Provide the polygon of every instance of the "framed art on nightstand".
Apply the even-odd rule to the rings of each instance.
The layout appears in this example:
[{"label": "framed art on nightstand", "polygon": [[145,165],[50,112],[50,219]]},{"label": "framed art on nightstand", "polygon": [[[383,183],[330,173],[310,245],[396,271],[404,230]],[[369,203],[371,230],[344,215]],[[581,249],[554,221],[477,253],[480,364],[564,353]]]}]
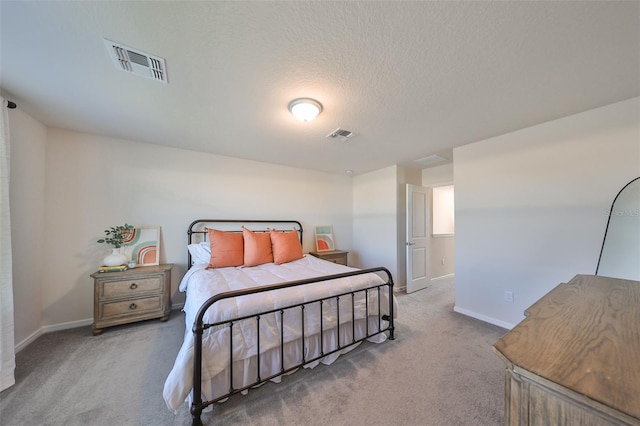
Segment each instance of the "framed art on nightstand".
[{"label": "framed art on nightstand", "polygon": [[159,260],[160,248],[159,244],[160,238],[160,226],[142,226],[140,227],[135,227],[127,238],[125,238],[126,252],[130,259],[136,262],[138,266],[152,266],[159,265]]},{"label": "framed art on nightstand", "polygon": [[315,239],[316,249],[318,252],[335,250],[335,246],[333,234],[332,226],[315,226]]}]

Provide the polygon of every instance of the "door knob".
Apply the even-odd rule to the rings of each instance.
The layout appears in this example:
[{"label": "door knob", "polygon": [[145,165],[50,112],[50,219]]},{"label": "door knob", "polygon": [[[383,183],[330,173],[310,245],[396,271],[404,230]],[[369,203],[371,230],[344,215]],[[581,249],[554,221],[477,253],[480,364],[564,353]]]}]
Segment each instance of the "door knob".
[{"label": "door knob", "polygon": [[408,246],[412,246],[416,244],[417,243],[407,242],[406,245]]}]

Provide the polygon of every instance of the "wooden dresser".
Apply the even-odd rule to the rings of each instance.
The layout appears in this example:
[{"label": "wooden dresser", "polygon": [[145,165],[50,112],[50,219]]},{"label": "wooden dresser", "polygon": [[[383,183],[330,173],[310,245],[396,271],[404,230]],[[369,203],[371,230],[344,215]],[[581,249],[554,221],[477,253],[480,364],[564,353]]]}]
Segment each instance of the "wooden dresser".
[{"label": "wooden dresser", "polygon": [[163,321],[168,320],[171,307],[170,293],[171,289],[171,271],[173,264],[140,267],[120,272],[97,272],[90,275],[94,280],[94,311],[93,334],[97,335],[102,334],[102,328],[155,318],[159,318]]},{"label": "wooden dresser", "polygon": [[333,250],[329,251],[313,252],[308,253],[318,258],[329,261],[334,263],[341,264],[347,266],[348,261],[347,260],[348,252],[340,250]]},{"label": "wooden dresser", "polygon": [[496,343],[493,348],[506,364],[505,399],[505,425],[640,425],[640,282],[587,275],[577,275],[568,283],[559,285],[527,310],[525,319]]}]

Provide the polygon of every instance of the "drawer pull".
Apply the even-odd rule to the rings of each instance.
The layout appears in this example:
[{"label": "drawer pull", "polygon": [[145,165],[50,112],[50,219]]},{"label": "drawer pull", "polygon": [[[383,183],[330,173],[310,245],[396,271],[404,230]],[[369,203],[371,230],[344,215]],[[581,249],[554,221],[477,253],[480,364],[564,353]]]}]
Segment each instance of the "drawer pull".
[{"label": "drawer pull", "polygon": [[129,288],[132,290],[133,290],[137,289],[138,285],[136,283],[132,283]]},{"label": "drawer pull", "polygon": [[129,309],[131,310],[135,310],[137,307],[138,306],[134,303],[132,303],[129,305]]}]

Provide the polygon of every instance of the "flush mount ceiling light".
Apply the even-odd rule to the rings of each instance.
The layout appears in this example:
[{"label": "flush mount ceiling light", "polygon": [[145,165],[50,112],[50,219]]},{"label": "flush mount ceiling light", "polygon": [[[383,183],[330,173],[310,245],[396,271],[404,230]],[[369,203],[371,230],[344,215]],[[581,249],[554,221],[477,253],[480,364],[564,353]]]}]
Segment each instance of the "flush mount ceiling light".
[{"label": "flush mount ceiling light", "polygon": [[298,98],[293,100],[289,103],[288,108],[294,117],[300,121],[304,122],[308,122],[314,119],[322,110],[322,105],[317,101],[313,99],[309,98]]}]

